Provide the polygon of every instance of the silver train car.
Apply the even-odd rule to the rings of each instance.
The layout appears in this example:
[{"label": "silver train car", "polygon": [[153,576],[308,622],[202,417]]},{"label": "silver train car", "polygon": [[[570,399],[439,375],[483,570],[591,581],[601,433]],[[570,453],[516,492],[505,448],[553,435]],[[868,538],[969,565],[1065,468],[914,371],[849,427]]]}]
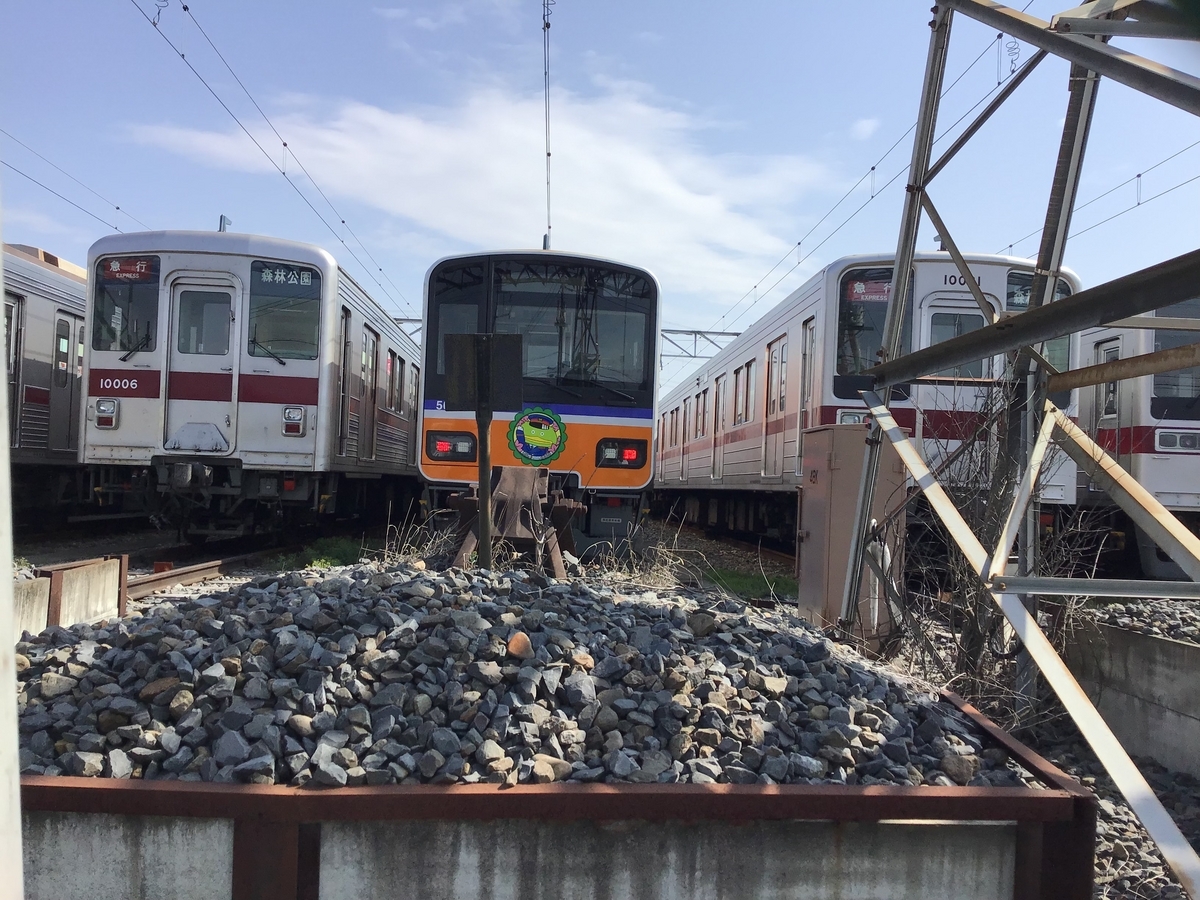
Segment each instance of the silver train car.
[{"label": "silver train car", "polygon": [[14,523],[19,526],[49,526],[88,501],[83,474],[77,458],[83,362],[84,270],[45,251],[24,245],[3,245],[5,337]]},{"label": "silver train car", "polygon": [[[658,508],[672,508],[695,524],[718,530],[767,536],[789,546],[795,543],[798,524],[797,488],[804,485],[805,432],[820,426],[865,423],[868,414],[858,392],[872,384],[862,373],[877,363],[892,280],[892,254],[847,256],[826,266],[660,399],[654,486]],[[967,364],[941,377],[894,388],[891,406],[896,421],[913,435],[928,461],[935,465],[973,434],[983,420],[988,393],[1004,363],[1000,358]],[[984,326],[984,317],[948,252],[917,253],[903,336],[905,349],[925,347]],[[1027,259],[972,253],[965,258],[995,316],[1020,311],[1028,306],[1033,264]],[[1076,467],[1064,453],[1054,453],[1043,468],[1038,497],[1044,505],[1074,504],[1076,493]],[[1067,369],[1075,342],[1063,337],[1047,344],[1044,352],[1061,369]],[[1078,277],[1065,270],[1055,292],[1060,298],[1079,289]],[[1072,398],[1060,398],[1060,405],[1075,415]],[[962,472],[962,479],[977,477],[977,473]]]},{"label": "silver train car", "polygon": [[157,513],[194,541],[247,535],[331,516],[392,508],[401,518],[418,493],[415,435],[420,374],[418,345],[324,250],[316,246],[256,235],[186,231],[163,231],[106,236],[89,250],[84,372],[86,399],[80,412],[81,461],[88,465],[95,492],[113,504],[132,492],[153,495]]}]

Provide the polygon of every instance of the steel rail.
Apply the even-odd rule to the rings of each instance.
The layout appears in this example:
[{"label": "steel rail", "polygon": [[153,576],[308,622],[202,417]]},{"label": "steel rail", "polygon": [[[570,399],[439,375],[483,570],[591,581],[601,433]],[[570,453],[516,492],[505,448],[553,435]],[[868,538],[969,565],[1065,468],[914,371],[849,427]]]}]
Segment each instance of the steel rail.
[{"label": "steel rail", "polygon": [[178,584],[188,585],[198,583],[225,574],[255,558],[271,554],[284,554],[299,549],[298,547],[286,547],[265,549],[254,552],[200,563],[155,573],[132,577],[127,582],[128,599],[142,599],[153,594],[157,591]]}]

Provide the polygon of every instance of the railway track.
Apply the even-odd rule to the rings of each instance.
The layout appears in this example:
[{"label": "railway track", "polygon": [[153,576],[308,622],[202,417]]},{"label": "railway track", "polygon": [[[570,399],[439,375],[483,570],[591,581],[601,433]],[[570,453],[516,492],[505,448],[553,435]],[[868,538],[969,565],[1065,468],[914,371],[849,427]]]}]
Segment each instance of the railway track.
[{"label": "railway track", "polygon": [[126,587],[128,599],[136,600],[151,596],[156,592],[178,584],[191,585],[224,575],[244,566],[252,560],[270,555],[291,553],[302,549],[301,545],[287,547],[273,547],[252,552],[214,559],[177,568],[171,567],[147,574],[134,576],[128,579]]}]

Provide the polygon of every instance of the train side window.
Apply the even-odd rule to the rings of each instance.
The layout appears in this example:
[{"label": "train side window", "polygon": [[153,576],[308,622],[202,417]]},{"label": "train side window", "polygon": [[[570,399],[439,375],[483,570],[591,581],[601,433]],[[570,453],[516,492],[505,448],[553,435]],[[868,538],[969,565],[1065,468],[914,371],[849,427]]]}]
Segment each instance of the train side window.
[{"label": "train side window", "polygon": [[54,379],[56,387],[66,387],[70,377],[70,365],[72,336],[70,324],[65,319],[59,319],[56,325],[54,355]]},{"label": "train side window", "polygon": [[689,422],[691,421],[692,407],[692,402],[685,398],[682,409],[682,438],[685,444],[689,439]]},{"label": "train side window", "polygon": [[419,391],[420,379],[420,368],[414,364],[411,368],[411,378],[409,379],[408,396],[408,407],[415,415],[418,408],[419,399],[420,395]]},{"label": "train side window", "polygon": [[745,395],[745,405],[742,416],[742,422],[748,422],[754,420],[755,400],[755,382],[754,371],[755,365],[753,361],[746,363],[744,367]]},{"label": "train side window", "polygon": [[397,382],[398,372],[402,370],[403,363],[398,361],[398,356],[390,349],[387,354],[385,377],[386,387],[385,408],[398,412],[401,398],[397,388]]},{"label": "train side window", "polygon": [[15,333],[19,323],[19,316],[18,311],[20,302],[20,298],[14,295],[5,294],[5,350],[7,362],[7,371],[10,378],[16,375],[18,367],[17,362],[19,358],[18,343]]},{"label": "train side window", "polygon": [[744,395],[745,373],[743,368],[737,368],[734,373],[734,397],[733,404],[734,408],[733,423],[735,426],[739,424],[744,420]]},{"label": "train side window", "polygon": [[[1097,385],[1097,405],[1100,410],[1100,417],[1116,416],[1118,411],[1118,382],[1113,381]],[[1114,362],[1120,358],[1119,343],[1114,342],[1109,344],[1097,346],[1097,363],[1102,364]]]},{"label": "train side window", "polygon": [[79,325],[78,330],[76,366],[76,376],[82,378],[85,343],[85,330],[83,325]]}]

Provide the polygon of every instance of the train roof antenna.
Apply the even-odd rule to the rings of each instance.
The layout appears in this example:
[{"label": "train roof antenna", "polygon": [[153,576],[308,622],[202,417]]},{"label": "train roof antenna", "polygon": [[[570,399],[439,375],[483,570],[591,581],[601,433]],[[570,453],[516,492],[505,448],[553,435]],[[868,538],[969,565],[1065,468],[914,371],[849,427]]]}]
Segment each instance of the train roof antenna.
[{"label": "train roof antenna", "polygon": [[543,239],[543,249],[548,251],[551,247],[551,143],[550,94],[550,45],[549,40],[550,18],[556,0],[543,0],[543,24],[545,129],[546,163],[546,193],[547,227]]}]

